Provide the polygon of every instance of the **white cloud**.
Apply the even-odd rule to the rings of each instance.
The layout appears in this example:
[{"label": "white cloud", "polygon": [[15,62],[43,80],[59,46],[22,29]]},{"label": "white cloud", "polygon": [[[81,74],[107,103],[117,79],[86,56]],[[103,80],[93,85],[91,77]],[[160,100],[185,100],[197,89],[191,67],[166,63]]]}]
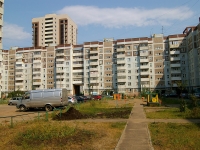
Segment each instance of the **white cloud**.
[{"label": "white cloud", "polygon": [[116,28],[118,28],[126,26],[138,26],[138,27],[142,26],[155,25],[159,24],[167,26],[168,25],[172,24],[173,21],[181,21],[187,19],[192,16],[193,12],[192,10],[185,6],[176,8],[157,8],[153,9],[135,8],[100,8],[93,6],[67,6],[62,9],[56,12],[59,14],[67,14],[79,25],[88,25],[92,24],[101,25],[105,27]]},{"label": "white cloud", "polygon": [[15,24],[10,24],[5,22],[3,28],[3,38],[13,40],[24,40],[28,38],[31,38],[31,34],[25,31],[24,32],[24,28],[19,26]]}]

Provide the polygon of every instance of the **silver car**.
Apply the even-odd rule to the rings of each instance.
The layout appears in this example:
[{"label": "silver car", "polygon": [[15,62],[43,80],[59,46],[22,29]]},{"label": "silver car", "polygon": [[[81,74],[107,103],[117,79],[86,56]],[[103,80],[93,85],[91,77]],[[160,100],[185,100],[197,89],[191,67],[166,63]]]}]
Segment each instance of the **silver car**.
[{"label": "silver car", "polygon": [[11,98],[8,102],[8,105],[17,105],[18,101],[23,99],[21,98],[23,97],[15,97]]},{"label": "silver car", "polygon": [[75,96],[68,96],[68,105],[72,104],[76,104],[77,102],[77,100]]}]

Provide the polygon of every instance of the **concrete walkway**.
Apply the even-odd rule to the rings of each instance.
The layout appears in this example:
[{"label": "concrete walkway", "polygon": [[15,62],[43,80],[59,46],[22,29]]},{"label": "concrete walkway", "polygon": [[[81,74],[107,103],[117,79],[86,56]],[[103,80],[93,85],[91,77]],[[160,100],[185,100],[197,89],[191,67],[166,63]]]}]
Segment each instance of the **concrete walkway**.
[{"label": "concrete walkway", "polygon": [[116,150],[153,150],[153,148],[151,142],[150,136],[148,128],[148,121],[146,121],[146,117],[143,109],[143,105],[141,99],[134,99],[135,103],[125,129],[124,130],[118,143],[115,149]]}]

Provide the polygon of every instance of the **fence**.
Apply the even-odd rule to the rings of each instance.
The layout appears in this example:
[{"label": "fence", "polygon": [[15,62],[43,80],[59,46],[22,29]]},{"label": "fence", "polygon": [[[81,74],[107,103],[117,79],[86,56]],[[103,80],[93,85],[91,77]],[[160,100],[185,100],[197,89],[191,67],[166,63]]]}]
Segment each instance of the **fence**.
[{"label": "fence", "polygon": [[0,125],[4,125],[3,126],[7,125],[11,127],[12,128],[14,127],[15,123],[26,121],[26,122],[30,121],[39,120],[43,120],[47,121],[52,117],[48,116],[54,114],[59,114],[61,117],[63,110],[61,109],[54,109],[54,111],[53,112],[43,111],[33,112],[24,114],[9,116],[0,117]]}]

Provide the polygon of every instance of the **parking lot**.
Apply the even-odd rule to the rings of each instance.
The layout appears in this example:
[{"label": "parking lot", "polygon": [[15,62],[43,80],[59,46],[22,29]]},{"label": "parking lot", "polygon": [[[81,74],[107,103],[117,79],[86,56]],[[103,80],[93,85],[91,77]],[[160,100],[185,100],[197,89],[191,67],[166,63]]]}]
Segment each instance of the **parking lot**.
[{"label": "parking lot", "polygon": [[44,111],[39,111],[37,110],[33,111],[21,112],[17,109],[15,105],[10,106],[5,104],[1,105],[0,106],[0,123],[3,124],[5,123],[8,124],[11,122],[11,119],[12,117],[12,121],[15,122],[30,120],[32,120],[37,117],[38,117],[38,111],[40,116],[44,114],[46,112]]}]

